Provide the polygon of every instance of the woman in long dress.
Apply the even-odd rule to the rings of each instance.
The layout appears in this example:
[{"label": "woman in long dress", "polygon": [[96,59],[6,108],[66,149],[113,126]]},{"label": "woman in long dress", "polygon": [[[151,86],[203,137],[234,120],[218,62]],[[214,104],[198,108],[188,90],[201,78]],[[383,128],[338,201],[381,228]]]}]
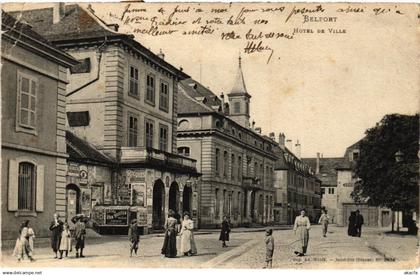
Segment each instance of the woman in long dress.
[{"label": "woman in long dress", "polygon": [[223,219],[221,227],[221,231],[220,233],[219,240],[222,241],[222,247],[227,247],[226,242],[227,241],[229,241],[230,226],[229,223],[227,216],[224,216]]},{"label": "woman in long dress", "polygon": [[165,222],[165,234],[163,246],[161,252],[165,257],[171,258],[175,258],[177,255],[176,241],[177,229],[177,221],[174,216],[175,215],[174,211],[170,210],[169,209],[168,217]]},{"label": "woman in long dress", "polygon": [[193,221],[189,217],[189,213],[185,211],[184,216],[183,221],[182,221],[180,234],[181,236],[181,252],[186,256],[190,256],[198,253],[197,252],[197,251],[193,233],[192,231],[194,227],[193,225]]},{"label": "woman in long dress", "polygon": [[19,230],[19,234],[14,251],[14,255],[16,255],[19,262],[24,259],[25,256],[32,261],[35,261],[32,257],[32,251],[29,243],[29,239],[31,235],[31,232],[29,232],[29,220],[25,220],[21,225]]},{"label": "woman in long dress", "polygon": [[294,224],[294,232],[297,238],[296,243],[296,247],[294,253],[299,256],[304,256],[307,250],[308,245],[309,237],[310,222],[308,217],[306,216],[306,212],[303,208],[300,215],[296,217]]}]

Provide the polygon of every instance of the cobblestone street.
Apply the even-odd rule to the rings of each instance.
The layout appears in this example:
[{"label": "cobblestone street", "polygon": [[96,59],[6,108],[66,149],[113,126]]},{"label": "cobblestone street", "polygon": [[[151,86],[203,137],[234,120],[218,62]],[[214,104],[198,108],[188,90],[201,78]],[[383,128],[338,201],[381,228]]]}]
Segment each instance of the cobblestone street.
[{"label": "cobblestone street", "polygon": [[[159,252],[164,238],[156,236],[143,236],[140,242],[140,250],[137,256],[129,257],[129,244],[126,236],[105,236],[95,239],[87,240],[87,247],[85,251],[86,258],[76,260],[74,251],[66,258],[61,260],[53,259],[53,255],[49,247],[38,248],[35,252],[36,263],[24,262],[18,265],[24,267],[105,267],[138,267],[187,268],[191,267],[200,268],[260,268],[264,266],[265,255],[264,232],[249,232],[245,230],[232,233],[228,248],[221,248],[217,232],[206,234],[197,234],[195,238],[199,254],[191,257],[183,257],[178,254],[178,258],[170,259],[162,257]],[[296,257],[293,253],[293,247],[294,235],[292,230],[282,230],[274,231],[275,249],[273,264],[273,268],[327,268],[339,267],[346,268],[363,268],[376,267],[391,268],[413,268],[415,264],[415,256],[417,251],[416,240],[414,236],[386,236],[378,229],[365,229],[361,238],[347,237],[345,228],[332,226],[329,229],[328,237],[322,238],[320,226],[313,226],[310,232],[310,238],[308,252],[306,257]],[[3,265],[8,266],[17,266],[16,259],[11,256],[12,250],[4,250],[3,255]]]}]

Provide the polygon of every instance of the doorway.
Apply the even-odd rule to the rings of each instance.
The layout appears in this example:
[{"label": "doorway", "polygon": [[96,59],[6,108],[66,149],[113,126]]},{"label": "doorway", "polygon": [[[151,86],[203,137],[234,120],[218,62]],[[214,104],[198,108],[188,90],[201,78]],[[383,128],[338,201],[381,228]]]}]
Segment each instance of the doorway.
[{"label": "doorway", "polygon": [[153,229],[162,229],[164,224],[165,216],[164,217],[165,196],[165,190],[163,182],[161,180],[157,180],[154,184],[153,189],[153,199],[152,204],[153,210],[152,221],[152,225]]}]

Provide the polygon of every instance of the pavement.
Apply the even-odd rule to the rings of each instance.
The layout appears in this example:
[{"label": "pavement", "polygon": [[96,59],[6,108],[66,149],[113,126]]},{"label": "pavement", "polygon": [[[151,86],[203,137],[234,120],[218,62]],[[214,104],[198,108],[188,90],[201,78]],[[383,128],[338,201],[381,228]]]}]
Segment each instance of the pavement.
[{"label": "pavement", "polygon": [[[73,250],[65,260],[53,259],[53,254],[49,246],[36,247],[34,255],[36,261],[32,263],[28,262],[17,263],[16,259],[12,255],[12,249],[3,249],[2,254],[2,266],[7,267],[106,267],[127,267],[142,268],[146,267],[175,268],[262,268],[265,263],[265,250],[264,235],[265,228],[233,228],[228,248],[222,248],[219,240],[219,230],[201,230],[194,233],[199,255],[188,257],[179,255],[174,259],[165,258],[160,255],[160,251],[163,240],[162,234],[141,235],[139,255],[129,258],[129,244],[127,236],[102,236],[98,238],[88,238],[86,242],[85,258],[75,258]],[[274,228],[275,248],[273,263],[273,268],[367,268],[377,268],[392,269],[396,268],[411,269],[418,267],[418,250],[416,236],[385,235],[385,230],[374,228],[364,228],[362,238],[348,237],[346,228],[330,226],[327,238],[322,237],[320,226],[315,225],[311,228],[308,252],[305,257],[298,257],[293,254],[294,234],[290,227],[282,227]],[[180,246],[178,237],[178,249]]]}]

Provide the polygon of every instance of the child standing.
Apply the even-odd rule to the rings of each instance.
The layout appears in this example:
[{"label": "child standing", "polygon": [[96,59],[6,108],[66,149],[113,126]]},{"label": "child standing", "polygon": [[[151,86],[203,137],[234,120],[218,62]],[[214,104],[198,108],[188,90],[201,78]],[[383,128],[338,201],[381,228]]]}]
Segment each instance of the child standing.
[{"label": "child standing", "polygon": [[266,232],[265,245],[266,243],[266,266],[263,268],[272,268],[272,261],[274,249],[274,239],[272,235],[273,230],[271,229],[267,229]]},{"label": "child standing", "polygon": [[128,234],[130,242],[130,257],[132,256],[133,250],[137,256],[137,254],[139,241],[138,227],[136,219],[133,219],[129,228]]},{"label": "child standing", "polygon": [[63,253],[64,251],[65,253],[65,257],[69,256],[68,255],[68,252],[71,251],[71,233],[69,227],[69,225],[66,221],[64,224],[64,228],[62,232],[60,244],[59,249],[60,255],[59,259],[62,259]]}]

